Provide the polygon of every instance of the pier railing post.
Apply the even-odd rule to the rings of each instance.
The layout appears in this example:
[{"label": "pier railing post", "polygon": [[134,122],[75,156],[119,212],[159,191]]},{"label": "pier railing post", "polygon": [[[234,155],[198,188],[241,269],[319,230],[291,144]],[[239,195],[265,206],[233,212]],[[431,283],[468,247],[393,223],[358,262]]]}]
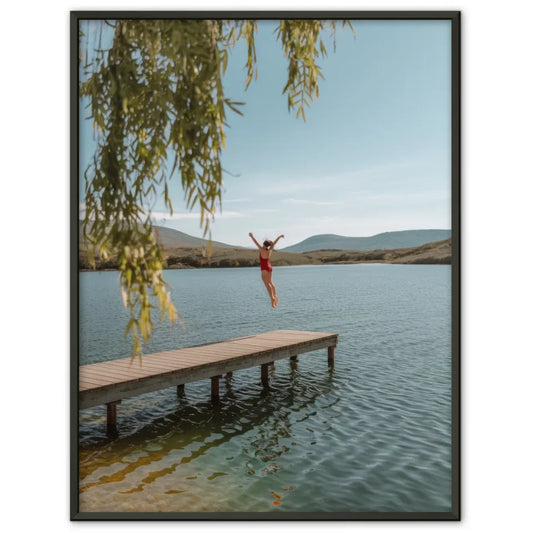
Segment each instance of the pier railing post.
[{"label": "pier railing post", "polygon": [[328,349],[328,367],[333,367],[334,365],[334,354],[335,346],[329,346]]}]

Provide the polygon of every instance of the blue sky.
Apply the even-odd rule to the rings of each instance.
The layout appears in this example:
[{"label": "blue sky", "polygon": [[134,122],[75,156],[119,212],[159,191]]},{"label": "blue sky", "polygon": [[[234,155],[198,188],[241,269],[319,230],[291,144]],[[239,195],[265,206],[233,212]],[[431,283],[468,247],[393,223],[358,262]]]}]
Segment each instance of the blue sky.
[{"label": "blue sky", "polygon": [[[225,94],[233,100],[245,102],[243,117],[229,112],[226,145],[222,160],[225,169],[222,211],[217,212],[212,227],[212,239],[232,244],[250,246],[249,231],[259,239],[285,234],[281,247],[291,245],[315,234],[330,233],[347,236],[367,236],[386,231],[413,229],[451,229],[451,84],[450,21],[421,21],[381,20],[377,21],[353,21],[355,35],[347,28],[338,32],[336,53],[327,34],[328,56],[319,61],[325,78],[320,85],[320,95],[306,111],[306,122],[288,113],[286,96],[281,94],[286,81],[286,62],[275,38],[276,21],[260,21],[256,41],[259,78],[245,91],[245,48],[239,45],[231,55],[225,79]],[[154,209],[153,216],[155,223],[202,237],[199,214],[186,209],[179,179],[176,175],[171,181],[174,216],[165,213],[162,201]],[[82,119],[80,135],[80,157],[82,169],[95,149],[90,121]]]}]

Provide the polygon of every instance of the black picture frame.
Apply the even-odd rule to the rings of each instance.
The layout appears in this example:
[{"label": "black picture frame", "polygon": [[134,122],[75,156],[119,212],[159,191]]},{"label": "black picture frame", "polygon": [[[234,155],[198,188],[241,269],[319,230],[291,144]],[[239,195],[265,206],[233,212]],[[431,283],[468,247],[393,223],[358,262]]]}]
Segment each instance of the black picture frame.
[{"label": "black picture frame", "polygon": [[[294,520],[457,521],[461,519],[461,175],[461,11],[174,11],[70,11],[70,264],[70,521],[132,520],[136,521],[157,520]],[[451,404],[452,420],[451,436],[452,484],[451,512],[391,512],[334,512],[330,513],[296,512],[275,513],[263,512],[200,512],[196,513],[158,512],[80,512],[78,503],[79,463],[78,427],[79,423],[78,391],[79,387],[79,267],[78,263],[79,207],[79,116],[78,93],[79,81],[78,58],[78,23],[85,19],[163,19],[169,19],[307,19],[402,20],[451,20],[451,113],[452,262],[451,267],[452,289],[452,344],[451,364],[452,400]]]}]

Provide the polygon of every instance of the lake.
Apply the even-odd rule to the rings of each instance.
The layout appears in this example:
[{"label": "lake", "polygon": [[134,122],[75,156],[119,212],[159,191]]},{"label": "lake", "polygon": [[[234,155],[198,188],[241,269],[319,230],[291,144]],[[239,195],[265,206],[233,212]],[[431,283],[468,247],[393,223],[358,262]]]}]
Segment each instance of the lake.
[{"label": "lake", "polygon": [[[175,387],[125,400],[118,407],[119,438],[107,440],[105,406],[80,411],[80,511],[177,512],[181,511],[306,512],[449,512],[451,508],[451,267],[447,265],[345,265],[274,267],[274,278],[280,302],[273,310],[257,268],[166,270],[164,277],[172,287],[173,300],[183,318],[185,332],[178,325],[160,324],[142,351],[149,353],[230,339],[277,329],[297,329],[339,333],[334,370],[328,370],[326,349],[299,356],[298,369],[291,371],[288,359],[277,362],[270,376],[271,391],[262,391],[259,367],[235,372],[231,379],[220,379],[221,406],[211,406],[209,379],[185,385],[185,398],[178,398]],[[131,339],[123,338],[128,316],[122,304],[117,272],[80,273],[80,364],[131,356]]]}]

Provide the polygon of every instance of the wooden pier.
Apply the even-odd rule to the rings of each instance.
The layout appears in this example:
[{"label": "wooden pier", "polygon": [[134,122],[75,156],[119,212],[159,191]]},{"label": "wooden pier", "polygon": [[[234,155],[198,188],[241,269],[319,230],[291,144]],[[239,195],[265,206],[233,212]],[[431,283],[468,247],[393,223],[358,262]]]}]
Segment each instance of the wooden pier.
[{"label": "wooden pier", "polygon": [[123,399],[169,387],[177,387],[178,396],[184,395],[184,384],[207,378],[211,378],[211,398],[213,402],[219,402],[219,380],[221,376],[239,370],[256,366],[261,366],[261,381],[264,387],[268,387],[268,366],[280,359],[290,358],[291,369],[296,367],[298,355],[327,347],[329,367],[334,365],[334,351],[338,338],[337,334],[306,331],[280,330],[206,345],[162,352],[142,356],[142,365],[140,358],[126,358],[80,366],[79,371],[79,409],[107,404],[107,432],[116,432],[117,422],[117,405]]}]

